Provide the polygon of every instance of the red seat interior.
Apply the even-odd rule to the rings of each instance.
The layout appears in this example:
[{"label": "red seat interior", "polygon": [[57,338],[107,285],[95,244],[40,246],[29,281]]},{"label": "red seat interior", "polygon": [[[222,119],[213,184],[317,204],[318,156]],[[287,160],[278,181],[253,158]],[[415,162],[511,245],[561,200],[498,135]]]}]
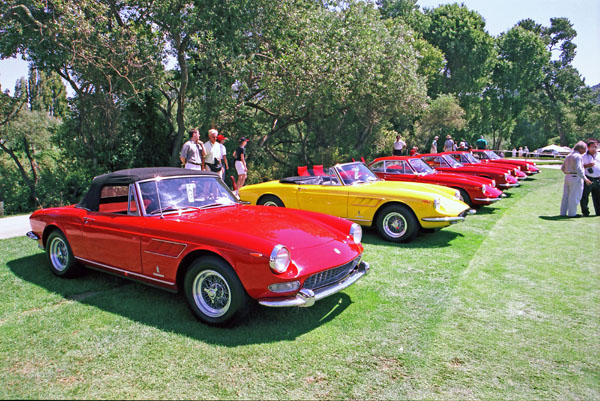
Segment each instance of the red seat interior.
[{"label": "red seat interior", "polygon": [[308,176],[311,174],[309,174],[307,166],[298,166],[298,175],[301,176]]},{"label": "red seat interior", "polygon": [[323,176],[325,175],[323,167],[323,165],[313,165],[313,171],[314,175],[319,176]]}]

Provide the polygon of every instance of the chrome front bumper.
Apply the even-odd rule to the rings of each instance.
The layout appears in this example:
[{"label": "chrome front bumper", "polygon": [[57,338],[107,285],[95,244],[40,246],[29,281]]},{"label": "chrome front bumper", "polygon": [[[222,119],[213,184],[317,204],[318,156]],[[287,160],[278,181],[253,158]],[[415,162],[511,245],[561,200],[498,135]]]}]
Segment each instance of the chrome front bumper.
[{"label": "chrome front bumper", "polygon": [[26,233],[26,236],[31,239],[35,240],[39,240],[40,238],[32,231],[30,231]]},{"label": "chrome front bumper", "polygon": [[462,212],[461,215],[454,217],[449,216],[445,217],[429,217],[421,218],[421,221],[430,222],[448,222],[452,224],[455,224],[464,221],[466,215],[472,215],[476,213],[476,210],[473,209],[469,209]]},{"label": "chrome front bumper", "polygon": [[521,176],[519,177],[515,177],[519,180],[526,180],[527,178],[527,176],[523,177]]},{"label": "chrome front bumper", "polygon": [[306,289],[302,289],[294,296],[278,298],[267,298],[259,299],[258,303],[264,306],[273,307],[291,307],[295,306],[302,307],[310,307],[317,301],[327,297],[345,289],[353,284],[363,276],[369,273],[370,266],[369,263],[363,261],[354,268],[349,275],[348,275],[340,281],[331,285],[314,290]]},{"label": "chrome front bumper", "polygon": [[496,198],[474,198],[475,201],[482,202],[495,202],[500,200],[502,198],[500,197]]},{"label": "chrome front bumper", "polygon": [[519,187],[520,185],[519,183],[516,183],[512,184],[499,184],[496,186],[506,188],[515,187]]}]

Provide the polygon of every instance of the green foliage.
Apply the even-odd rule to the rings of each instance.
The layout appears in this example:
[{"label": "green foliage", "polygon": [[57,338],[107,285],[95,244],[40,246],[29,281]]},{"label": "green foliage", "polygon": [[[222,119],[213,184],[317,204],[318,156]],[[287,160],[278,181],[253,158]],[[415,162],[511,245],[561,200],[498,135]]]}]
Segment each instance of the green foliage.
[{"label": "green foliage", "polygon": [[428,23],[422,27],[422,34],[427,41],[438,48],[445,54],[446,62],[442,75],[436,80],[429,83],[429,94],[433,97],[441,93],[453,93],[461,97],[470,94],[478,94],[488,84],[490,75],[490,64],[494,57],[493,39],[485,30],[485,22],[479,13],[469,10],[465,5],[452,4],[426,10],[425,14],[428,18]]},{"label": "green foliage", "polygon": [[[112,1],[82,1],[8,0],[0,3],[0,59],[20,55],[30,63],[30,78],[17,84],[13,97],[3,92],[0,99],[0,142],[2,165],[6,172],[5,188],[15,187],[17,209],[74,201],[89,177],[112,170],[140,166],[179,165],[178,155],[189,128],[199,127],[203,139],[213,126],[231,139],[226,144],[230,157],[240,137],[249,137],[249,184],[294,173],[298,165],[325,164],[387,154],[398,132],[413,145],[424,146],[435,135],[451,134],[471,141],[483,134],[495,148],[508,144],[536,148],[557,139],[563,144],[598,135],[600,107],[572,64],[576,33],[567,18],[552,18],[549,28],[527,19],[495,39],[486,32],[483,17],[463,5],[453,4],[422,10],[415,0],[327,1],[210,0],[205,2],[132,0]],[[22,114],[33,121],[28,125],[21,120],[8,131],[8,125],[24,106],[35,114]],[[50,130],[40,113],[60,118]],[[64,81],[72,87],[75,95],[66,102]],[[165,64],[174,60],[175,68],[166,71]],[[41,126],[41,137],[31,134]],[[60,184],[61,173],[70,183]]]},{"label": "green foliage", "polygon": [[445,95],[443,94],[431,102],[428,108],[418,123],[417,134],[417,140],[423,149],[429,143],[430,143],[435,135],[444,136],[449,134],[456,138],[456,134],[464,128],[466,124],[464,117],[465,113],[458,103],[458,100],[452,95]]}]

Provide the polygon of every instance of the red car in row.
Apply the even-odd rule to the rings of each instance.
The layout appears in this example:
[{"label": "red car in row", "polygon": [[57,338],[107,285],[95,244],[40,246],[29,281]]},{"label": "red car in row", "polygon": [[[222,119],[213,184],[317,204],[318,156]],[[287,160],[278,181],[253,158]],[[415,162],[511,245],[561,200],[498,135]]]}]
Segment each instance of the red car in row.
[{"label": "red car in row", "polygon": [[491,150],[473,150],[472,154],[476,158],[485,163],[491,162],[496,163],[509,164],[519,166],[524,173],[528,175],[538,174],[540,171],[535,162],[527,161],[525,160],[507,159],[502,158],[493,151]]},{"label": "red car in row", "polygon": [[493,180],[487,178],[470,175],[466,175],[438,172],[418,157],[402,156],[386,157],[378,158],[369,164],[369,168],[380,178],[391,181],[407,181],[441,185],[457,189],[460,193],[463,201],[472,207],[488,205],[501,199],[503,195],[502,191],[496,188]]},{"label": "red car in row", "polygon": [[528,176],[523,172],[521,171],[519,166],[510,164],[502,163],[491,162],[485,163],[473,156],[473,154],[467,151],[453,151],[445,153],[451,156],[456,160],[461,163],[465,166],[470,167],[491,167],[499,169],[503,169],[512,175],[519,180],[525,180]]},{"label": "red car in row", "polygon": [[416,156],[420,158],[430,166],[441,172],[460,174],[466,174],[488,178],[494,180],[499,188],[505,189],[520,186],[518,179],[513,176],[504,169],[500,169],[492,167],[466,166],[454,159],[450,154],[444,153],[437,153],[433,154],[421,154]]}]

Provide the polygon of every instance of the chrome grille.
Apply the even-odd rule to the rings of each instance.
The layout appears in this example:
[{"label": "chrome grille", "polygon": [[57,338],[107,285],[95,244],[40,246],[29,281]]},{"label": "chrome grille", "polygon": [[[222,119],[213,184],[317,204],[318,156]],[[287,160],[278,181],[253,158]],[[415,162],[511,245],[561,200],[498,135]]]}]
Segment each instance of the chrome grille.
[{"label": "chrome grille", "polygon": [[353,260],[343,265],[330,269],[314,274],[310,276],[306,279],[304,283],[303,288],[310,289],[315,289],[323,287],[334,283],[340,280],[349,274],[349,272],[360,262],[360,257],[358,257]]}]

